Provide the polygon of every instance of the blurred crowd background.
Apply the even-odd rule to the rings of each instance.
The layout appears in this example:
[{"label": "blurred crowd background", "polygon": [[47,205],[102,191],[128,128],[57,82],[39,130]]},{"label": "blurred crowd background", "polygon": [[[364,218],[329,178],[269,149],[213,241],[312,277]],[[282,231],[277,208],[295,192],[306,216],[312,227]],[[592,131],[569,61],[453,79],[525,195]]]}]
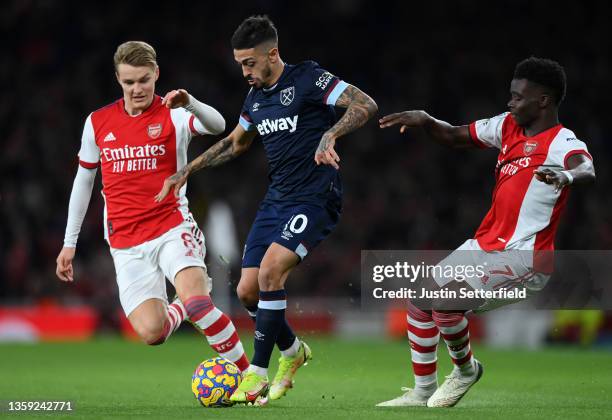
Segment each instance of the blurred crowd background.
[{"label": "blurred crowd background", "polygon": [[[586,142],[596,162],[597,184],[573,192],[555,242],[560,249],[612,249],[611,143],[608,137],[612,31],[609,26],[612,6],[607,1],[556,3],[524,1],[504,2],[383,2],[340,0],[304,2],[275,2],[259,0],[248,2],[98,2],[10,0],[1,4],[0,26],[2,34],[0,125],[3,134],[0,170],[0,304],[31,304],[51,300],[63,303],[87,302],[106,314],[115,313],[119,305],[112,262],[102,231],[102,203],[99,175],[77,247],[75,284],[63,284],[55,276],[55,259],[62,246],[69,199],[84,120],[90,112],[122,96],[114,76],[112,57],[117,45],[129,39],[146,40],[156,48],[161,72],[158,94],[180,87],[220,110],[227,120],[228,131],[235,126],[248,87],[233,56],[229,40],[237,25],[250,14],[267,13],[279,29],[281,58],[292,64],[309,58],[376,99],[381,115],[408,109],[420,109],[456,125],[505,112],[515,63],[531,55],[554,58],[566,68],[569,92],[561,108],[561,122]],[[417,130],[401,136],[396,129],[381,131],[374,121],[338,142],[345,193],[343,219],[334,233],[293,273],[287,287],[289,296],[358,298],[361,249],[453,249],[473,234],[489,207],[494,180],[495,151],[452,151],[431,143]],[[240,250],[267,185],[267,166],[262,146],[257,141],[248,153],[222,167],[198,173],[189,180],[188,195],[195,218],[204,225],[213,202],[223,202],[230,208]],[[229,269],[217,255],[209,255],[208,265],[226,270],[233,288],[239,279],[239,257],[231,259]],[[193,141],[189,156],[194,157],[217,140],[209,137]]]}]

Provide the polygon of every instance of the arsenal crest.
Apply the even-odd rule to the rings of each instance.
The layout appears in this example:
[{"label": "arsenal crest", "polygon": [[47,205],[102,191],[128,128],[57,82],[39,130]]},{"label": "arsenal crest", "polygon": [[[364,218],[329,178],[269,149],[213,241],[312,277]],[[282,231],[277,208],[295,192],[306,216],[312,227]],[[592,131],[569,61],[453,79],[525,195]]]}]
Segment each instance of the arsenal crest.
[{"label": "arsenal crest", "polygon": [[147,132],[148,130],[148,135],[151,139],[155,139],[159,137],[162,131],[162,125],[161,123],[158,123],[154,124],[150,124],[148,127]]},{"label": "arsenal crest", "polygon": [[280,102],[285,106],[287,106],[291,104],[294,98],[295,91],[294,86],[291,86],[291,87],[281,90],[280,95]]},{"label": "arsenal crest", "polygon": [[530,155],[538,146],[538,142],[536,141],[527,141],[524,145],[523,152],[524,150],[525,155]]}]

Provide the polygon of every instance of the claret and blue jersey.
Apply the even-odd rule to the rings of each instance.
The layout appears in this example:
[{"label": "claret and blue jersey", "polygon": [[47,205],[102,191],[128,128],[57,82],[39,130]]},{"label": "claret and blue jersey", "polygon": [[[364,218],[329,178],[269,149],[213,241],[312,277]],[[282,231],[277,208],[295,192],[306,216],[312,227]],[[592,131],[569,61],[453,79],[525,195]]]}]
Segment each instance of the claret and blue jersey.
[{"label": "claret and blue jersey", "polygon": [[243,267],[258,267],[269,245],[274,241],[293,251],[303,260],[307,253],[330,233],[338,222],[341,209],[342,187],[338,171],[330,165],[316,165],[314,158],[315,152],[324,133],[335,123],[336,117],[333,106],[348,85],[312,61],[306,61],[296,65],[286,64],[278,82],[270,88],[251,89],[244,103],[239,122],[246,131],[256,131],[261,139],[268,159],[270,185],[246,241]]}]

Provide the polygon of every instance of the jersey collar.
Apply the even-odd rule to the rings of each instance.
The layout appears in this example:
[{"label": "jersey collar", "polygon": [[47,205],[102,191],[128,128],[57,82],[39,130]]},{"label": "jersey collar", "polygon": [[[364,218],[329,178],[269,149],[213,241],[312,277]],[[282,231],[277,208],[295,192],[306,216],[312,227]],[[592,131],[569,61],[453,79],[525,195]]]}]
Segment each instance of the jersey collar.
[{"label": "jersey collar", "polygon": [[125,109],[125,102],[122,97],[118,102],[122,114],[126,117],[132,119],[138,118],[151,113],[155,109],[160,105],[162,100],[160,96],[155,94],[150,106],[141,113],[141,114],[134,116],[128,114]]},{"label": "jersey collar", "polygon": [[284,63],[284,66],[283,71],[280,76],[276,83],[272,86],[268,88],[262,88],[261,90],[265,93],[269,93],[275,90],[278,86],[283,80],[286,76],[290,67],[294,67],[288,63]]}]

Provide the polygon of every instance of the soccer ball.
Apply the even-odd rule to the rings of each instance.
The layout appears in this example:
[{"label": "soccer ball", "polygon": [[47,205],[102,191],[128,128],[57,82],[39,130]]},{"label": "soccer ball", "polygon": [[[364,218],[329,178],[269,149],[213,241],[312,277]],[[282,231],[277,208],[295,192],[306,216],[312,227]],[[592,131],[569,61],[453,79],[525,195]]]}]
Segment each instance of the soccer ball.
[{"label": "soccer ball", "polygon": [[223,407],[232,405],[229,399],[232,394],[239,385],[242,378],[238,367],[233,363],[221,357],[204,360],[202,363],[198,365],[192,377],[192,390],[196,399],[205,407]]}]

